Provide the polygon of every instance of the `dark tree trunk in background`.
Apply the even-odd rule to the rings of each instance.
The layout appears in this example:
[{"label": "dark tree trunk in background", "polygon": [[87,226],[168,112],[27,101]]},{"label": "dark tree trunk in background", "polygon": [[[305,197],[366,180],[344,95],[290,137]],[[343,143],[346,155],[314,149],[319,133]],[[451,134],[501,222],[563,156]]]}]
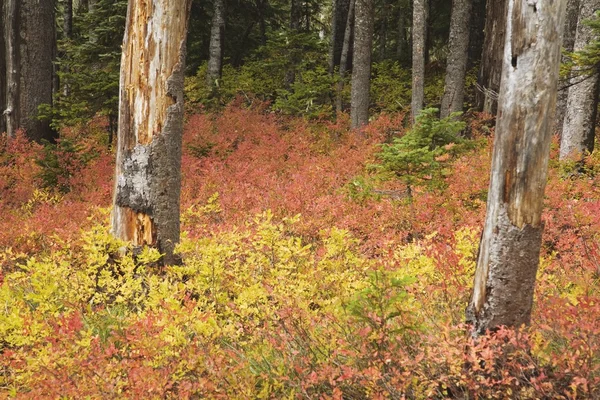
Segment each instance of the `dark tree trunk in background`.
[{"label": "dark tree trunk in background", "polygon": [[340,77],[337,88],[336,105],[336,114],[342,113],[343,108],[342,94],[346,76],[346,72],[348,69],[349,50],[351,45],[351,37],[353,28],[355,4],[357,0],[350,0],[349,9],[347,16],[347,21],[345,25],[345,30],[342,51],[340,61],[339,75]]},{"label": "dark tree trunk in background", "polygon": [[388,15],[390,11],[390,5],[387,0],[384,0],[383,9],[382,7],[381,23],[379,35],[379,61],[383,61],[385,59],[387,42],[388,20]]},{"label": "dark tree trunk in background", "polygon": [[350,5],[350,1],[346,0],[333,0],[332,25],[331,40],[329,52],[329,73],[333,74],[336,67],[340,65],[341,55],[343,47],[347,21],[348,17],[348,12]]},{"label": "dark tree trunk in background", "polygon": [[[64,39],[71,40],[73,36],[73,0],[64,0],[63,9],[63,31]],[[63,87],[62,88],[64,97],[69,97],[69,87],[68,82],[62,82]],[[69,69],[67,66],[64,66],[62,72],[67,73]]]},{"label": "dark tree trunk in background", "polygon": [[256,0],[256,4],[259,18],[259,27],[261,39],[261,44],[265,45],[267,40],[266,35],[266,15],[265,17],[266,6],[268,2],[268,0]]},{"label": "dark tree trunk in background", "polygon": [[[567,0],[566,15],[563,33],[562,47],[568,52],[572,52],[574,48],[579,12],[580,0]],[[559,88],[555,118],[554,132],[562,135],[563,126],[566,109],[568,95],[568,91],[567,87],[570,81],[569,79],[559,83]],[[561,91],[561,85],[563,88]]]},{"label": "dark tree trunk in background", "polygon": [[509,22],[506,26],[506,41],[503,70],[499,98],[499,108],[485,223],[480,245],[472,297],[467,312],[467,320],[474,325],[474,336],[502,325],[517,327],[530,322],[530,318],[543,229],[542,214],[552,132],[552,119],[555,109],[560,59],[560,41],[566,0],[539,0],[535,2],[520,0],[508,0]]},{"label": "dark tree trunk in background", "polygon": [[225,4],[224,0],[214,0],[214,7],[212,20],[210,41],[209,48],[209,58],[207,68],[207,74],[206,78],[208,87],[214,88],[218,87],[218,83],[222,75],[222,66],[224,47],[225,15]]},{"label": "dark tree trunk in background", "polygon": [[413,123],[416,117],[423,108],[424,96],[425,61],[428,11],[427,0],[414,0],[413,7],[412,45],[412,90],[411,113]]},{"label": "dark tree trunk in background", "polygon": [[396,55],[396,59],[401,62],[407,59],[406,55],[408,46],[407,45],[406,20],[407,9],[402,6],[405,1],[401,0],[400,3],[398,18],[397,29]]},{"label": "dark tree trunk in background", "polygon": [[478,90],[476,96],[477,108],[481,110],[495,115],[497,110],[497,101],[502,73],[502,61],[505,39],[505,33],[507,10],[507,0],[489,0],[487,4],[485,22],[485,34],[481,64],[478,82]]},{"label": "dark tree trunk in background", "polygon": [[290,21],[290,29],[293,31],[299,31],[301,27],[302,17],[303,17],[302,2],[301,0],[291,0]]},{"label": "dark tree trunk in background", "polygon": [[183,125],[183,87],[187,30],[191,0],[129,0],[121,64],[119,118],[115,188],[113,203],[112,230],[114,235],[137,246],[155,246],[164,254],[163,261],[167,265],[176,261],[173,252],[180,238],[181,153]]},{"label": "dark tree trunk in background", "polygon": [[371,63],[373,35],[374,16],[373,11],[373,0],[355,0],[355,31],[352,74],[351,101],[351,126],[353,130],[367,124],[369,115]]},{"label": "dark tree trunk in background", "polygon": [[481,61],[482,52],[483,50],[484,34],[486,7],[487,0],[472,0],[472,9],[469,27],[470,27],[469,40],[468,60],[467,69],[471,69],[475,65]]},{"label": "dark tree trunk in background", "polygon": [[449,43],[449,51],[446,70],[444,94],[442,98],[440,113],[441,118],[445,118],[454,112],[462,111],[464,100],[464,93],[467,68],[467,58],[469,39],[469,24],[472,4],[470,0],[454,0],[452,7]]},{"label": "dark tree trunk in background", "polygon": [[[561,139],[560,152],[560,159],[579,159],[586,154],[592,152],[594,148],[595,128],[597,113],[600,80],[598,70],[592,71],[591,75],[585,73],[582,77],[582,72],[575,68],[572,72],[572,81],[578,82],[568,88],[568,96]],[[600,0],[582,0],[580,6],[576,36],[574,44],[574,51],[579,51],[595,38],[593,30],[582,21],[593,17],[596,10],[600,9]]]}]

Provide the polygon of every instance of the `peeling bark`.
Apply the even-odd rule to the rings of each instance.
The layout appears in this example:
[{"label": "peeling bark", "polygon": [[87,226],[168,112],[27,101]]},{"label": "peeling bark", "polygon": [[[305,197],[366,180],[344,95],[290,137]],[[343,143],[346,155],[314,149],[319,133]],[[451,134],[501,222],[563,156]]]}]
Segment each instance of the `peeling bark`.
[{"label": "peeling bark", "polygon": [[464,94],[467,66],[467,58],[469,39],[469,24],[472,6],[472,0],[454,0],[451,15],[451,21],[449,43],[449,52],[446,71],[445,82],[445,88],[441,103],[440,114],[440,118],[446,118],[454,112],[462,111],[464,100]]},{"label": "peeling bark", "polygon": [[501,325],[517,326],[529,323],[543,227],[541,219],[552,131],[552,117],[555,109],[560,55],[560,46],[566,0],[509,0],[505,50],[503,60],[503,73],[499,101],[499,108],[488,198],[486,219],[480,245],[472,297],[467,312],[467,320],[474,325],[474,334],[480,334]]},{"label": "peeling bark", "polygon": [[426,56],[427,25],[428,13],[428,6],[426,0],[414,0],[413,9],[412,46],[412,90],[411,113],[413,123],[423,107],[424,95],[425,60]]},{"label": "peeling bark", "polygon": [[157,247],[164,255],[163,261],[167,264],[174,263],[173,250],[180,237],[180,226],[181,146],[183,126],[183,76],[185,64],[185,45],[191,0],[159,0],[145,1],[129,1],[121,65],[119,118],[115,190],[113,204],[112,229],[115,236],[139,246],[148,245]]},{"label": "peeling bark", "polygon": [[478,81],[478,90],[476,94],[476,101],[477,107],[481,110],[495,115],[497,110],[498,94],[500,88],[502,75],[502,70],[505,39],[505,32],[508,0],[494,0],[487,2],[485,22],[483,51],[479,76]]},{"label": "peeling bark", "polygon": [[[594,148],[595,130],[600,82],[598,69],[584,79],[581,73],[576,67],[573,71],[573,80],[580,82],[569,87],[564,121],[561,138],[560,155],[560,160],[573,159],[578,160],[587,154],[592,152]],[[579,16],[574,47],[574,51],[581,50],[594,39],[593,29],[582,22],[587,19],[592,18],[596,10],[600,8],[600,0],[582,0],[580,4]]]},{"label": "peeling bark", "polygon": [[373,0],[355,0],[355,35],[353,56],[354,54],[352,77],[351,100],[351,128],[355,129],[368,124],[368,117],[370,97],[370,85],[371,65],[374,17],[373,12]]}]

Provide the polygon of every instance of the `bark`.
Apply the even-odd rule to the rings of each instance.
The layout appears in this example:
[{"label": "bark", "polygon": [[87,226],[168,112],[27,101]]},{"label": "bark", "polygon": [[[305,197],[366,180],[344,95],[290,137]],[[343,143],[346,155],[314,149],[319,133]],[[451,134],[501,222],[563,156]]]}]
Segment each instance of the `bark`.
[{"label": "bark", "polygon": [[[6,15],[5,4],[5,0],[0,0],[0,11],[1,15],[0,20],[0,54],[0,114],[6,109],[6,59],[5,36],[5,30],[4,28]],[[6,132],[6,122],[4,115],[0,115],[0,135]]]},{"label": "bark", "polygon": [[469,24],[472,5],[471,0],[454,0],[452,8],[449,44],[449,50],[445,80],[445,88],[441,103],[440,116],[443,118],[448,117],[451,113],[462,111],[464,100],[464,94],[467,66],[467,58],[469,39]]},{"label": "bark", "polygon": [[290,23],[290,29],[293,31],[299,31],[301,27],[301,23],[303,15],[302,12],[302,0],[291,0]]},{"label": "bark", "polygon": [[373,0],[355,0],[355,23],[354,56],[352,74],[351,101],[351,126],[353,130],[367,124],[370,98],[369,94],[370,88],[371,63],[374,19],[373,12]]},{"label": "bark", "polygon": [[354,12],[356,0],[350,0],[349,9],[347,16],[347,21],[345,27],[345,31],[340,63],[339,73],[340,77],[337,88],[336,105],[336,114],[341,113],[343,108],[342,95],[346,74],[348,67],[348,61],[352,30],[353,30]]},{"label": "bark", "polygon": [[406,22],[405,14],[407,10],[401,7],[399,8],[398,23],[397,34],[396,53],[396,57],[398,61],[403,61],[407,58],[405,56],[407,45]]},{"label": "bark", "polygon": [[335,68],[340,65],[341,55],[343,49],[345,32],[346,30],[348,15],[348,11],[350,7],[350,1],[346,0],[333,0],[332,27],[330,48],[329,49],[329,73],[333,75]]},{"label": "bark", "polygon": [[14,138],[19,127],[20,113],[19,102],[20,88],[20,69],[18,45],[18,33],[20,24],[20,0],[6,0],[5,9],[4,29],[6,64],[6,108],[2,111],[5,118],[6,131],[9,138]]},{"label": "bark", "polygon": [[484,33],[486,6],[486,0],[472,0],[472,9],[470,23],[470,25],[468,59],[467,69],[471,69],[481,61],[482,51],[483,51]]},{"label": "bark", "polygon": [[477,108],[481,110],[495,115],[497,110],[497,101],[502,75],[502,58],[504,50],[506,18],[507,14],[507,0],[496,0],[487,2],[485,22],[485,34],[481,64],[476,99]]},{"label": "bark", "polygon": [[425,55],[426,49],[428,9],[426,0],[414,0],[413,7],[412,49],[412,88],[411,117],[413,122],[422,109],[424,100]]},{"label": "bark", "polygon": [[[579,13],[580,0],[567,0],[566,15],[563,32],[562,46],[567,52],[572,52],[574,48],[578,17]],[[554,131],[562,136],[562,131],[566,109],[568,94],[567,88],[570,82],[570,78],[559,84],[559,89],[557,101],[557,105],[555,119]],[[560,86],[564,86],[566,88],[561,90]],[[566,61],[564,56],[562,62]]]},{"label": "bark", "polygon": [[387,23],[388,16],[390,9],[390,5],[387,0],[384,1],[382,12],[381,23],[379,37],[379,61],[384,61],[386,53],[387,37],[388,24]]},{"label": "bark", "polygon": [[157,0],[147,1],[135,0],[129,2],[126,23],[121,64],[119,117],[115,189],[113,202],[112,231],[119,238],[132,242],[134,246],[148,245],[157,247],[164,255],[163,262],[168,265],[174,262],[173,250],[180,237],[180,218],[181,154],[183,123],[183,82],[185,63],[185,46],[191,0]]},{"label": "bark", "polygon": [[64,0],[63,19],[63,31],[65,38],[70,39],[72,38],[73,30],[73,0]]},{"label": "bark", "polygon": [[[580,82],[568,88],[568,96],[561,139],[560,152],[560,160],[579,159],[586,154],[592,152],[594,148],[595,125],[597,113],[599,84],[599,73],[597,69],[583,79],[581,71],[575,68],[572,79]],[[574,52],[582,49],[595,38],[593,30],[582,22],[593,17],[595,10],[600,9],[600,0],[582,0],[580,6],[578,23],[574,47]]]},{"label": "bark", "polygon": [[502,82],[500,90],[498,117],[485,224],[480,245],[472,297],[467,312],[467,320],[474,325],[474,335],[480,334],[502,325],[517,327],[530,322],[531,310],[543,228],[541,219],[552,132],[551,127],[556,100],[560,55],[560,46],[566,0],[539,0],[535,1],[509,0]]},{"label": "bark", "polygon": [[209,48],[209,57],[207,69],[207,86],[214,88],[218,87],[218,82],[222,76],[222,66],[224,46],[225,14],[225,4],[224,0],[214,0],[214,12],[212,20],[210,41]]}]

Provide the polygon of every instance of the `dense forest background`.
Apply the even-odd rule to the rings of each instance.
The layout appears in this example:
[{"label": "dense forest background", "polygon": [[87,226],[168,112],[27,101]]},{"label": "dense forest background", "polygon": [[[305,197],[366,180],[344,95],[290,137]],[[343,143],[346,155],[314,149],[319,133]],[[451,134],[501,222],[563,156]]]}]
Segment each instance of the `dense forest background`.
[{"label": "dense forest background", "polygon": [[[191,1],[186,45],[183,139],[181,145],[180,241],[168,263],[163,248],[133,245],[114,237],[115,169],[119,162],[119,126],[123,121],[123,75],[123,38],[130,23],[127,0],[1,0],[3,37],[0,46],[0,102],[2,106],[0,159],[0,393],[8,398],[303,398],[307,399],[428,398],[597,398],[600,394],[600,159],[595,148],[599,92],[600,48],[599,0],[565,0],[563,35],[553,38],[562,48],[556,112],[544,118],[551,134],[546,192],[537,199],[544,208],[532,288],[534,302],[521,326],[496,326],[486,335],[470,334],[474,320],[466,320],[486,217],[498,110],[507,110],[500,95],[509,1],[461,0],[235,0]],[[147,87],[159,86],[151,72],[143,77]],[[143,9],[151,2],[129,0]],[[506,62],[517,69],[517,56]]]}]

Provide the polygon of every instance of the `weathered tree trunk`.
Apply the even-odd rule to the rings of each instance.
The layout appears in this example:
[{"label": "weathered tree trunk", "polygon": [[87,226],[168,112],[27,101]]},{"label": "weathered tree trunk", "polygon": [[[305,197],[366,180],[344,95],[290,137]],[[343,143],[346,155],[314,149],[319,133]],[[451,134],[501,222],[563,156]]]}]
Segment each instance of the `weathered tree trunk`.
[{"label": "weathered tree trunk", "polygon": [[507,9],[507,0],[494,0],[487,3],[485,22],[485,34],[481,64],[478,82],[479,88],[476,97],[477,107],[481,110],[495,115],[497,110],[497,101],[502,75],[502,58],[504,50]]},{"label": "weathered tree trunk", "polygon": [[480,62],[483,50],[486,4],[486,0],[472,0],[472,9],[470,21],[469,44],[467,70],[471,68],[475,65]]},{"label": "weathered tree trunk", "polygon": [[183,123],[183,82],[185,63],[185,46],[191,0],[130,0],[128,7],[121,65],[119,119],[115,189],[113,202],[112,231],[119,238],[132,242],[134,246],[154,245],[164,254],[163,263],[168,264],[175,262],[173,251],[180,238],[180,214],[181,154]]},{"label": "weathered tree trunk", "polygon": [[[573,72],[572,80],[579,82],[569,87],[568,96],[561,139],[560,152],[560,159],[578,159],[594,150],[595,125],[597,113],[599,89],[599,70],[592,71],[591,75],[583,76],[580,70],[576,68]],[[582,21],[593,17],[595,10],[600,9],[600,0],[581,0],[577,29],[574,47],[574,51],[580,50],[594,39],[594,31]]]},{"label": "weathered tree trunk", "polygon": [[566,0],[540,0],[533,2],[521,0],[508,0],[508,17],[506,27],[506,43],[503,61],[503,72],[499,101],[499,109],[485,224],[480,245],[472,297],[467,312],[467,320],[474,325],[474,334],[480,334],[501,325],[516,326],[529,323],[540,250],[543,225],[541,219],[552,131],[551,127],[556,101],[560,55],[560,43]]},{"label": "weathered tree trunk", "polygon": [[472,5],[471,0],[454,0],[452,6],[448,56],[445,80],[445,88],[441,103],[440,116],[443,118],[448,117],[451,113],[462,111],[464,100],[464,92],[467,68],[469,36],[469,24]]},{"label": "weathered tree trunk", "polygon": [[[574,48],[578,17],[579,13],[580,0],[567,0],[566,15],[563,33],[562,47],[568,52],[572,52]],[[570,78],[562,82],[559,83],[559,88],[554,126],[554,132],[562,136],[562,131],[566,109],[568,94],[568,90],[567,88],[570,82]],[[561,86],[565,87],[561,90]],[[563,56],[563,63],[565,60]]]},{"label": "weathered tree trunk", "polygon": [[5,7],[4,29],[6,64],[6,108],[2,111],[5,118],[6,131],[9,138],[14,138],[19,127],[20,114],[19,103],[20,92],[19,88],[20,84],[20,69],[18,45],[18,36],[20,17],[20,0],[6,0]]},{"label": "weathered tree trunk", "polygon": [[340,66],[341,55],[343,47],[347,21],[348,17],[348,12],[350,5],[350,1],[346,0],[333,0],[332,24],[331,41],[329,51],[329,71],[330,75],[333,75],[336,66]]},{"label": "weathered tree trunk", "polygon": [[214,13],[212,19],[211,32],[209,48],[209,58],[207,68],[207,86],[214,88],[218,86],[218,82],[222,76],[222,66],[224,46],[225,14],[225,4],[224,0],[214,0]]},{"label": "weathered tree trunk", "polygon": [[368,124],[368,117],[370,97],[370,86],[371,64],[374,19],[373,10],[373,0],[355,0],[355,23],[354,56],[352,74],[351,101],[351,128],[355,129]]},{"label": "weathered tree trunk", "polygon": [[412,45],[412,90],[411,113],[413,123],[416,117],[423,108],[424,96],[425,61],[428,11],[427,0],[414,0],[413,7]]},{"label": "weathered tree trunk", "polygon": [[2,114],[6,108],[6,58],[5,35],[5,30],[4,28],[6,15],[5,4],[5,0],[0,0],[0,70],[0,135],[6,132],[6,120]]},{"label": "weathered tree trunk", "polygon": [[351,37],[353,28],[355,4],[356,0],[350,0],[349,9],[347,16],[347,21],[345,27],[344,39],[340,61],[339,76],[340,78],[337,86],[336,107],[336,113],[338,114],[342,112],[343,108],[342,94],[348,66],[348,62]]}]

